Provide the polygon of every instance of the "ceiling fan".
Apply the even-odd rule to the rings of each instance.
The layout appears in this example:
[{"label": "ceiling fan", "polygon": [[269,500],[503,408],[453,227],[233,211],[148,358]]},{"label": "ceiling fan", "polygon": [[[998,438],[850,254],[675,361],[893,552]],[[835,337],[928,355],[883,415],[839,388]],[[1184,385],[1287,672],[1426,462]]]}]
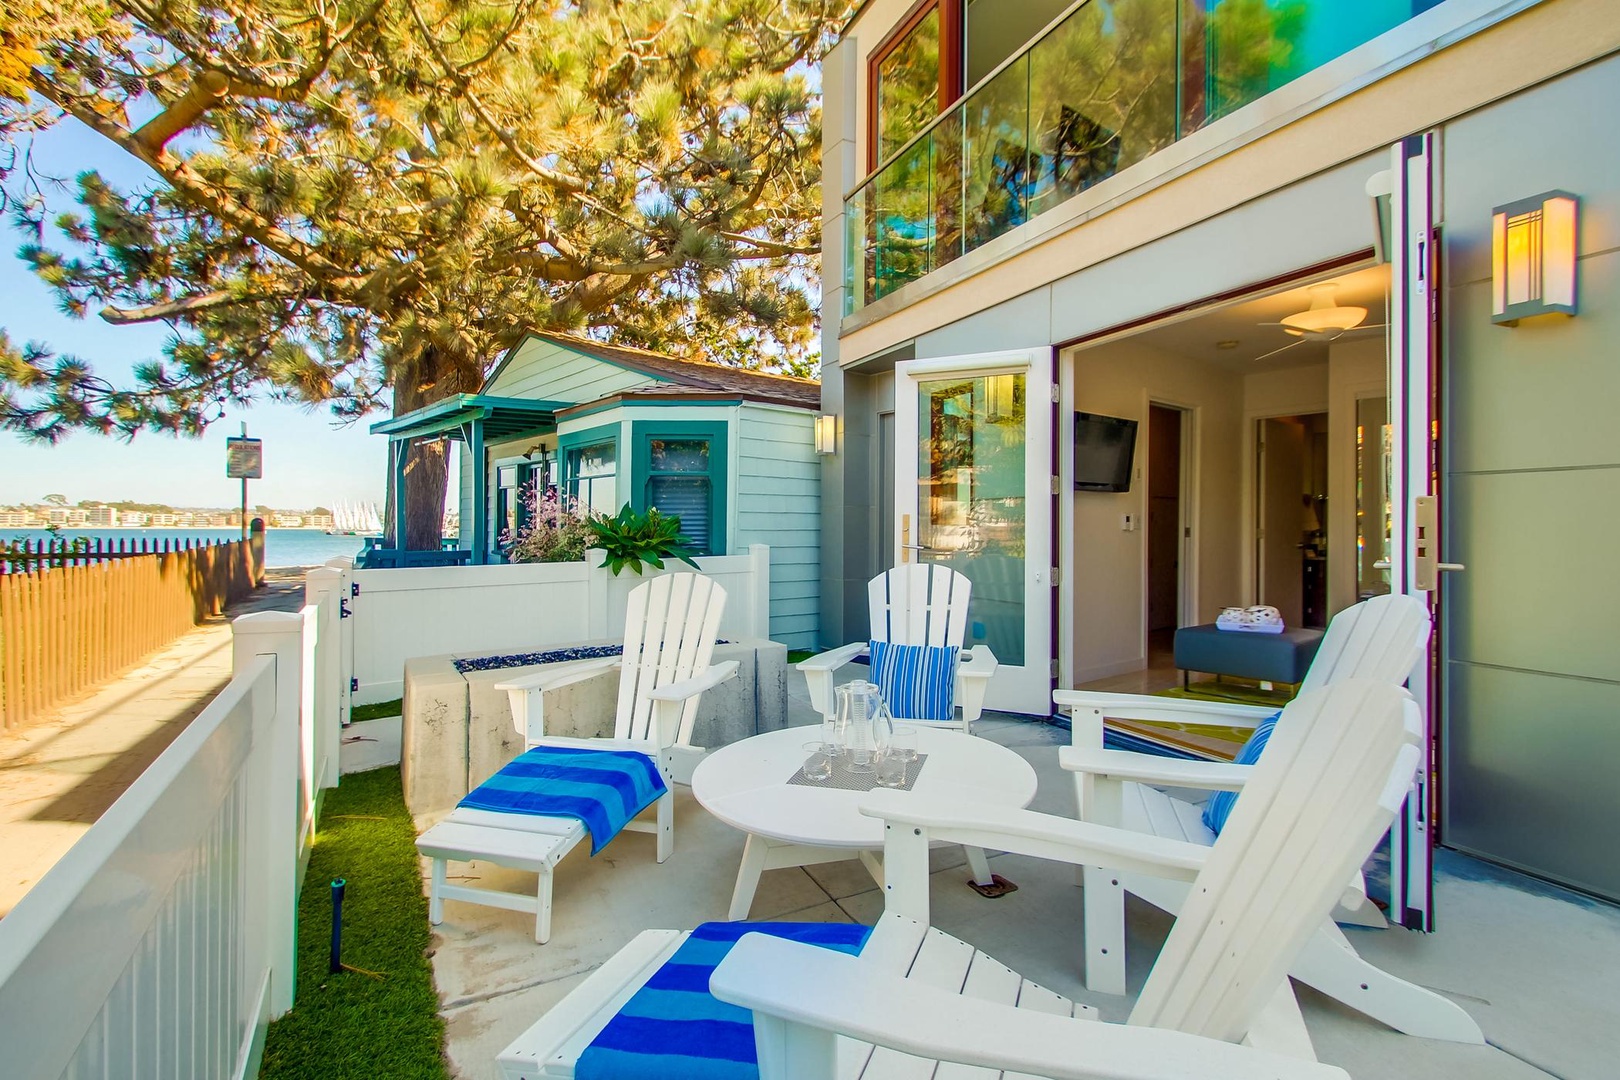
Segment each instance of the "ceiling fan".
[{"label": "ceiling fan", "polygon": [[1309,341],[1331,341],[1353,330],[1370,330],[1383,328],[1388,324],[1362,325],[1368,313],[1367,308],[1356,306],[1339,306],[1334,298],[1338,287],[1334,282],[1310,286],[1311,302],[1307,310],[1286,316],[1277,322],[1262,322],[1257,325],[1281,326],[1285,333],[1299,339],[1257,357],[1256,361],[1265,359]]}]

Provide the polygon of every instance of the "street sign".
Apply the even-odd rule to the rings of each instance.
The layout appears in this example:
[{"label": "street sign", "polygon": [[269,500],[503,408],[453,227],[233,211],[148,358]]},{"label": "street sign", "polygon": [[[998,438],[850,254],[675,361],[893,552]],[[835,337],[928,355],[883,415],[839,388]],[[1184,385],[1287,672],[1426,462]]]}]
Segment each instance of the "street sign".
[{"label": "street sign", "polygon": [[231,437],[227,440],[227,478],[236,479],[261,479],[263,475],[263,455],[261,438]]}]

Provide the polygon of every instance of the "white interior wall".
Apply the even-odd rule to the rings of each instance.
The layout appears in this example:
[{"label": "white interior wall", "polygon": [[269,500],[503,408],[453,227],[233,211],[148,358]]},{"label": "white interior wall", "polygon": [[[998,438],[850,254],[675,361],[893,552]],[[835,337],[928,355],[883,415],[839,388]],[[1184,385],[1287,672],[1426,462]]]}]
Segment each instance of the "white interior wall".
[{"label": "white interior wall", "polygon": [[[1142,423],[1131,491],[1123,493],[1074,492],[1073,569],[1075,606],[1071,656],[1076,684],[1145,667],[1145,422],[1150,401],[1191,409],[1190,488],[1195,567],[1195,622],[1211,622],[1223,606],[1255,602],[1254,525],[1256,508],[1255,423],[1265,416],[1329,413],[1329,610],[1333,613],[1355,602],[1355,480],[1354,435],[1356,400],[1385,393],[1385,345],[1380,338],[1333,344],[1327,362],[1239,376],[1177,353],[1129,340],[1076,351],[1067,362],[1074,366],[1075,410],[1132,418]],[[1128,513],[1138,524],[1136,531],[1122,531],[1121,520]]]},{"label": "white interior wall", "polygon": [[1241,430],[1244,404],[1242,381],[1207,364],[1139,343],[1124,341],[1074,353],[1075,410],[1136,419],[1141,425],[1131,491],[1120,493],[1074,492],[1074,546],[1069,564],[1073,569],[1075,613],[1071,656],[1076,684],[1139,669],[1145,665],[1145,598],[1146,530],[1122,531],[1122,516],[1129,513],[1138,524],[1145,520],[1145,422],[1150,401],[1191,410],[1191,506],[1188,511],[1196,554],[1196,620],[1212,621],[1221,606],[1231,603],[1241,549],[1239,525]]}]

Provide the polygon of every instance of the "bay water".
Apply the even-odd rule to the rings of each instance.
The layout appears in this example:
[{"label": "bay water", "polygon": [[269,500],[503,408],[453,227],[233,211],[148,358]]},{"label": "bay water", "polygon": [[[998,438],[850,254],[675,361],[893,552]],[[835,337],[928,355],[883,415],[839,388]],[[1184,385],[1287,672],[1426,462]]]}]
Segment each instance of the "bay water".
[{"label": "bay water", "polygon": [[[320,565],[334,557],[355,557],[364,546],[363,537],[348,535],[331,535],[317,529],[287,529],[267,528],[265,538],[265,566],[270,567],[295,567]],[[64,526],[56,535],[58,539],[70,541],[81,536],[91,540],[138,542],[143,539],[158,542],[183,543],[187,538],[215,542],[240,539],[240,528],[206,529],[147,528],[88,529]],[[25,541],[37,543],[51,539],[51,533],[43,529],[0,529],[0,544]]]}]

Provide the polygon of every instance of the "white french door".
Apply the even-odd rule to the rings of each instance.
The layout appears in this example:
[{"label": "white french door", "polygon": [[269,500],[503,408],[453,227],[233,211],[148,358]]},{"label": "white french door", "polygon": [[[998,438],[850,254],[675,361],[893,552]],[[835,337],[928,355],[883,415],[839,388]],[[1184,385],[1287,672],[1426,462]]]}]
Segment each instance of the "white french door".
[{"label": "white french door", "polygon": [[1049,348],[901,362],[895,373],[895,562],[940,562],[966,575],[973,585],[965,646],[988,645],[1000,663],[985,700],[992,709],[1043,715],[1050,713],[1052,678],[1052,468],[1053,366]]},{"label": "white french door", "polygon": [[1410,137],[1392,149],[1389,250],[1391,265],[1389,414],[1392,426],[1389,471],[1390,514],[1389,575],[1391,591],[1415,596],[1430,606],[1435,626],[1427,653],[1414,672],[1408,686],[1423,708],[1428,759],[1391,833],[1391,920],[1411,929],[1433,930],[1432,864],[1436,771],[1439,759],[1435,739],[1439,715],[1439,639],[1442,570],[1461,569],[1441,561],[1439,460],[1440,407],[1439,380],[1440,291],[1436,145],[1432,133]]}]

